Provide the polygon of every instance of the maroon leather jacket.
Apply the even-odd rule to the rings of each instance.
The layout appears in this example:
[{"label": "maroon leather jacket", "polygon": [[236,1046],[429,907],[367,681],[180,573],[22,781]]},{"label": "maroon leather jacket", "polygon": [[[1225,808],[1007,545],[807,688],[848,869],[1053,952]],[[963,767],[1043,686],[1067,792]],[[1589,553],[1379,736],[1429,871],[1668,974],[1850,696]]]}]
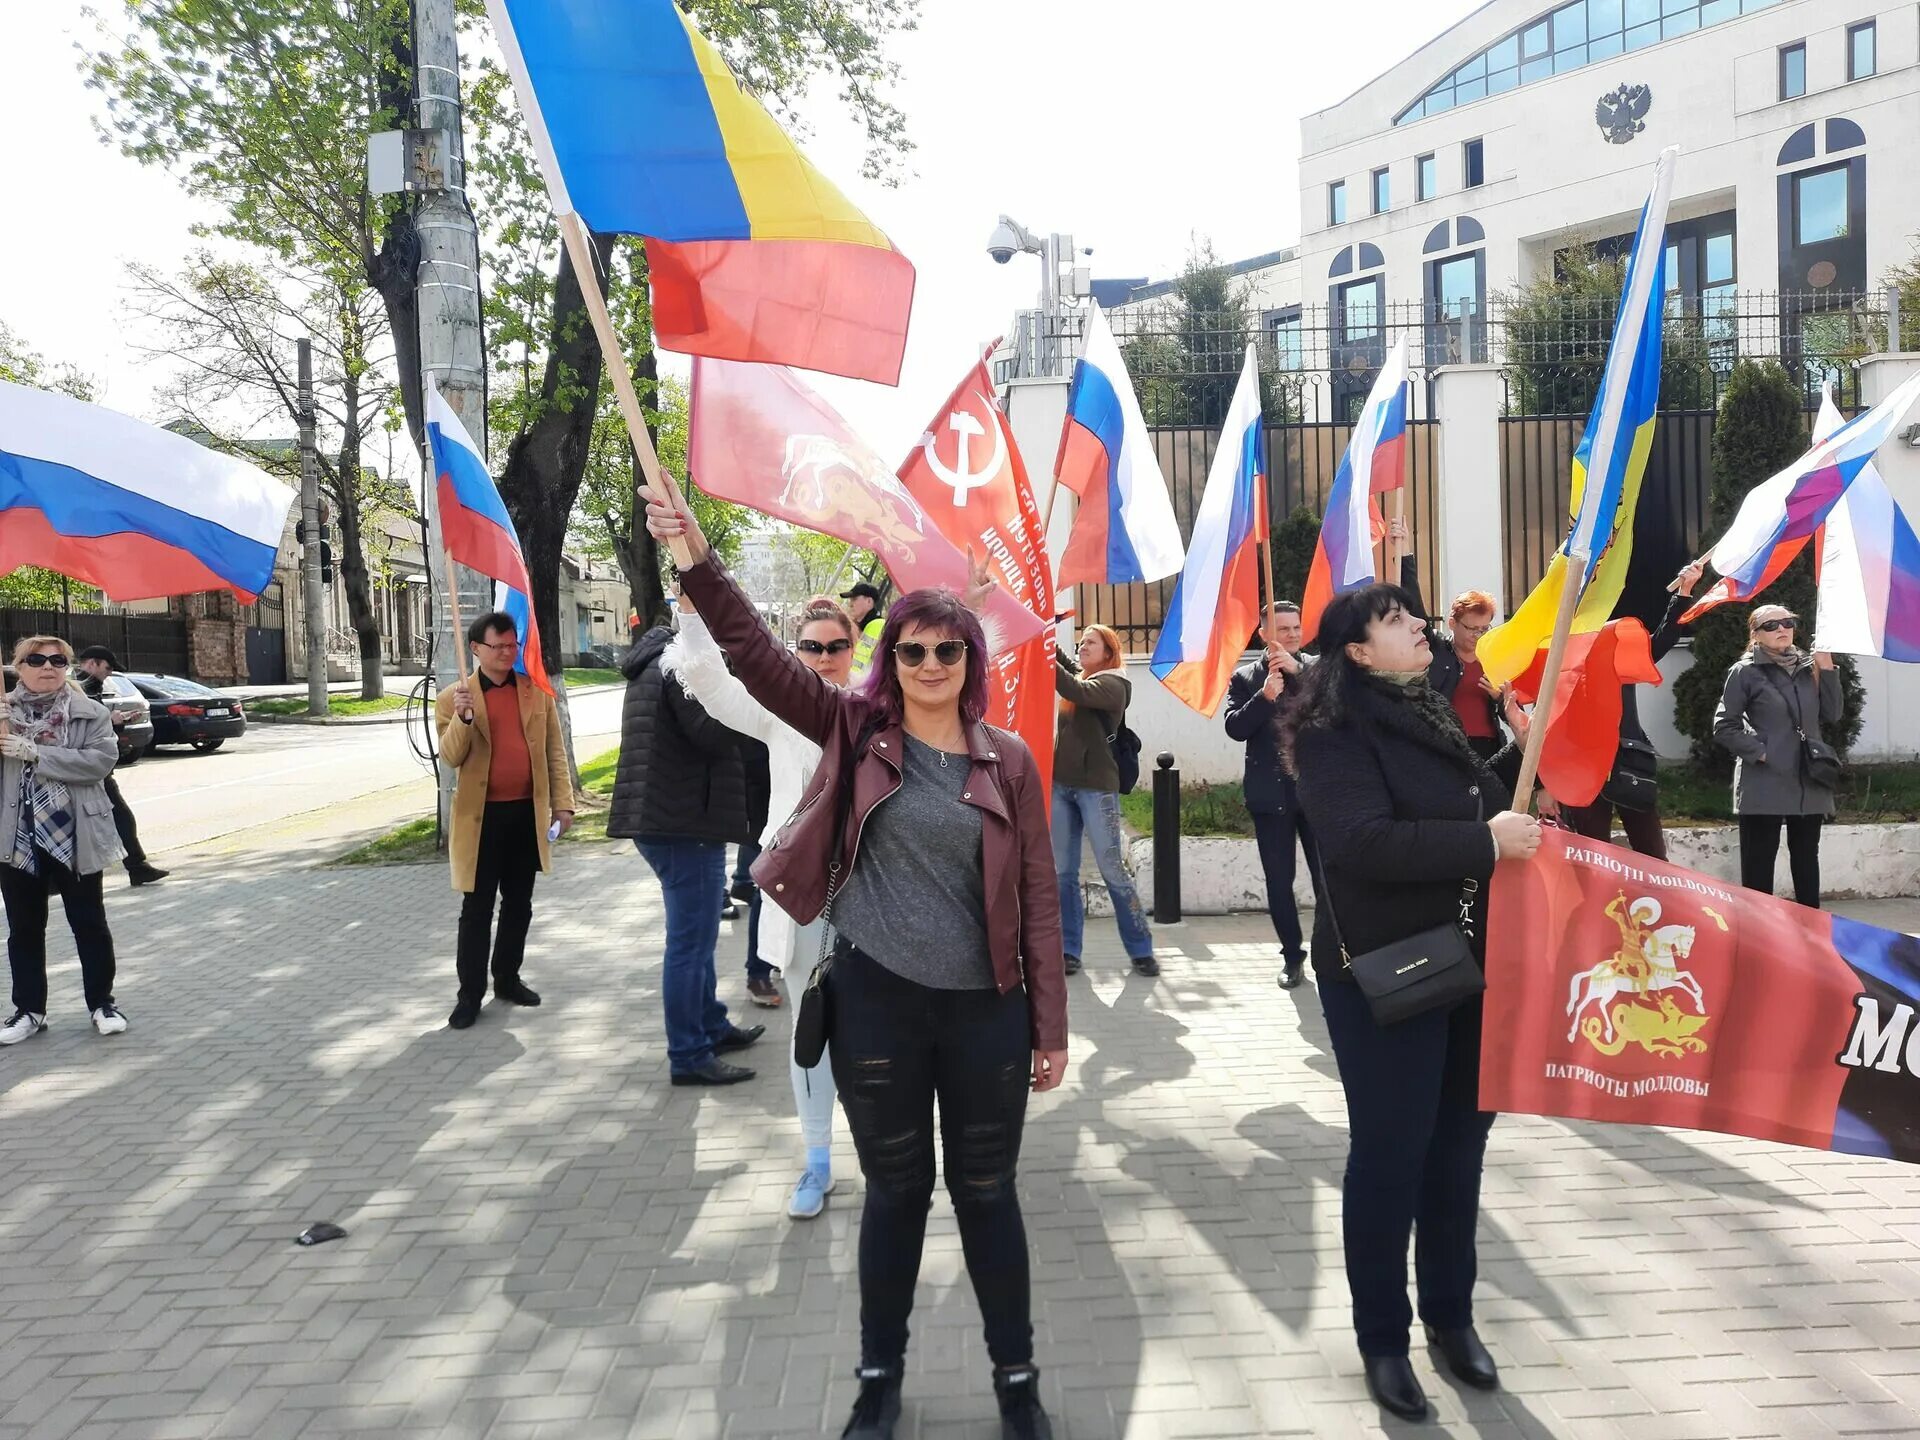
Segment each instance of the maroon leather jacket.
[{"label": "maroon leather jacket", "polygon": [[[820,745],[824,755],[799,805],[752,868],[755,881],[789,914],[804,924],[819,916],[827,899],[838,789],[872,705],[864,694],[829,686],[778,641],[719,561],[711,558],[680,574],[682,585],[744,686],[771,714]],[[1019,736],[981,723],[966,731],[972,765],[963,799],[982,811],[987,932],[998,989],[1004,994],[1024,982],[1028,992],[1033,1049],[1059,1052],[1068,1048],[1065,980],[1057,883],[1040,772]],[[903,729],[897,722],[875,731],[852,776],[852,804],[841,848],[841,875],[852,873],[866,817],[902,784]],[[867,863],[886,863],[878,854]]]}]

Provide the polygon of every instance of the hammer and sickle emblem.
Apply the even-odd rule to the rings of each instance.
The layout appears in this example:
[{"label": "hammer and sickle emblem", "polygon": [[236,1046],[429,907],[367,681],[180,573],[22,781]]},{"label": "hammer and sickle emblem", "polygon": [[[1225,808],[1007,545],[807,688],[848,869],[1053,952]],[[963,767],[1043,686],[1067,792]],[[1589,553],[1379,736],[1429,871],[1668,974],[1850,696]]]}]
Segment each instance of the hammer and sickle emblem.
[{"label": "hammer and sickle emblem", "polygon": [[[987,434],[988,430],[972,412],[957,409],[949,418],[949,428],[958,435],[957,469],[944,465],[937,452],[936,437],[930,432],[922,436],[922,447],[928,464],[938,479],[953,489],[955,508],[965,508],[969,492],[986,484],[999,474],[1005,459],[1005,438],[997,423],[991,426],[995,446],[988,464],[981,470],[970,469],[971,437]],[[991,405],[982,397],[978,397],[984,405]]]}]

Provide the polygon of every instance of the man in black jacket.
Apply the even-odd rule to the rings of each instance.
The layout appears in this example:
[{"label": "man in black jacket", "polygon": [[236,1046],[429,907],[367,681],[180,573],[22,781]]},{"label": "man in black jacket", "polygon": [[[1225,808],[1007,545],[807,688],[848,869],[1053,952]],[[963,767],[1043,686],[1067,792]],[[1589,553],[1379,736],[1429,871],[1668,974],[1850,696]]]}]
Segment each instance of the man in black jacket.
[{"label": "man in black jacket", "polygon": [[[136,818],[119,789],[113,775],[109,774],[104,782],[104,789],[110,803],[116,830],[124,851],[123,862],[131,884],[136,887],[154,883],[165,878],[170,872],[152,865],[140,842]],[[79,668],[86,677],[82,684],[84,692],[91,698],[102,700],[107,679],[117,670],[117,659],[111,649],[102,645],[92,645],[79,650],[77,658]],[[115,711],[112,718],[116,729],[124,723],[124,716]]]},{"label": "man in black jacket", "polygon": [[661,664],[674,638],[672,629],[660,625],[642,636],[621,664],[628,681],[622,715],[622,739],[608,826],[610,837],[631,838],[659,880],[667,913],[662,986],[672,1083],[676,1085],[729,1085],[752,1078],[754,1071],[719,1058],[723,1053],[744,1048],[762,1036],[765,1026],[735,1027],[716,993],[715,953],[726,886],[726,845],[753,839],[739,735],[714,720]]},{"label": "man in black jacket", "polygon": [[1269,914],[1283,949],[1284,969],[1278,984],[1289,990],[1300,985],[1306,954],[1295,897],[1296,844],[1306,846],[1310,873],[1318,887],[1311,832],[1300,808],[1294,782],[1281,763],[1280,721],[1309,659],[1300,655],[1303,633],[1299,606],[1290,600],[1273,603],[1261,632],[1267,648],[1265,657],[1239,668],[1230,681],[1224,727],[1231,739],[1245,743],[1244,796],[1253,819],[1267,892]]}]

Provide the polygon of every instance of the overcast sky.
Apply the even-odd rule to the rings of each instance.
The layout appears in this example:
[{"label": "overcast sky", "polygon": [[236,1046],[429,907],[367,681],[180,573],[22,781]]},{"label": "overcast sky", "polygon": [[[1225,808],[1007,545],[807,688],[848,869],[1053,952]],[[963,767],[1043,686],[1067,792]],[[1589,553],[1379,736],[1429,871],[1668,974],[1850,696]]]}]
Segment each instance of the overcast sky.
[{"label": "overcast sky", "polygon": [[[1226,260],[1274,250],[1297,240],[1299,117],[1337,101],[1480,5],[1481,0],[1194,0],[1175,6],[1138,0],[925,0],[922,27],[891,48],[904,69],[898,95],[918,145],[908,182],[891,190],[859,180],[860,137],[825,92],[808,108],[815,128],[807,149],[914,261],[920,278],[905,370],[899,389],[825,380],[820,385],[885,454],[902,454],[985,342],[1007,329],[1013,310],[1035,303],[1038,261],[1021,255],[1002,268],[985,255],[985,239],[1002,210],[1037,232],[1070,232],[1099,276],[1172,275],[1196,236],[1208,237]],[[124,267],[132,258],[171,267],[192,249],[196,207],[164,171],[140,167],[97,141],[91,121],[99,103],[75,71],[75,41],[93,33],[78,0],[0,6],[0,133],[10,137],[0,169],[7,214],[0,224],[0,318],[50,359],[72,364],[104,381],[106,403],[153,420],[165,368],[130,349]]]}]

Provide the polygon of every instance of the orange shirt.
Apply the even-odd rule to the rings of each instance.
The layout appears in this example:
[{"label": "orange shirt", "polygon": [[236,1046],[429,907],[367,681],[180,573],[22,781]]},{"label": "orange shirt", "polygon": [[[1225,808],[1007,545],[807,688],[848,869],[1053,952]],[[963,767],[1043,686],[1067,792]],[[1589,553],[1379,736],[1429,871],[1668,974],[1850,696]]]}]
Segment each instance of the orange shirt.
[{"label": "orange shirt", "polygon": [[531,760],[521,722],[516,677],[514,681],[496,686],[481,680],[480,685],[487,711],[491,744],[491,756],[487,787],[487,802],[527,800],[533,797]]}]

